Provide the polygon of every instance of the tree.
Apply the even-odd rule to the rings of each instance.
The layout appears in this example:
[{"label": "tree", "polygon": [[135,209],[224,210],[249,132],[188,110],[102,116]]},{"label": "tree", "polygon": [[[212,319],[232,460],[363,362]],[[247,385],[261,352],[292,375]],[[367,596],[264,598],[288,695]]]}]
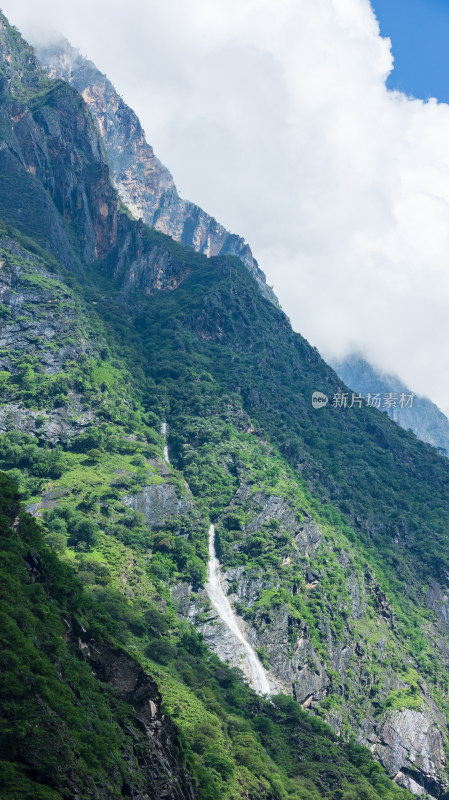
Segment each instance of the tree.
[{"label": "tree", "polygon": [[78,549],[89,549],[95,546],[99,540],[99,527],[91,520],[86,518],[82,518],[68,525],[70,533],[69,544],[70,545]]}]

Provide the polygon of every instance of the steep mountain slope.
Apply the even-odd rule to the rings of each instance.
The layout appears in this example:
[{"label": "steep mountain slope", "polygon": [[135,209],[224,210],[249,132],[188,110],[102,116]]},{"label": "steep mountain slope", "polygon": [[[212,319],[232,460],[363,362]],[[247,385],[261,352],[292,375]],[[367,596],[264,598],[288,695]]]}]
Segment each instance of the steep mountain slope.
[{"label": "steep mountain slope", "polygon": [[38,58],[51,78],[63,78],[78,90],[88,105],[102,135],[115,184],[123,201],[136,218],[140,219],[183,244],[209,256],[229,254],[238,256],[258,282],[262,294],[276,304],[277,300],[252,254],[250,248],[242,238],[231,233],[196,205],[179,197],[173,178],[168,170],[155,156],[152,148],[147,142],[139,120],[136,115],[124,102],[106,76],[100,72],[92,62],[85,59],[67,40],[63,39],[51,45],[37,47]]},{"label": "steep mountain slope", "polygon": [[[285,315],[264,297],[239,258],[207,258],[121,213],[96,131],[78,94],[70,87],[47,80],[35,64],[37,92],[19,81],[33,55],[2,17],[0,37],[7,62],[13,50],[17,73],[5,72],[2,103],[9,181],[26,186],[18,204],[0,181],[0,201],[7,217],[0,230],[1,357],[0,467],[18,482],[27,507],[39,520],[48,545],[77,575],[94,610],[83,623],[96,642],[98,608],[114,646],[124,648],[157,682],[166,714],[177,724],[190,781],[200,798],[367,798],[405,796],[394,783],[441,798],[447,791],[446,761],[448,705],[447,531],[449,463],[373,409],[312,408],[312,391],[338,392],[341,382],[310,345],[292,331]],[[226,631],[208,601],[205,583],[211,522],[230,593],[246,633],[273,680],[286,694],[267,704],[206,649],[198,630],[217,653],[238,666]],[[3,758],[23,765],[28,779],[66,795],[13,750],[7,737]],[[53,224],[36,228],[31,203],[45,195]],[[85,796],[113,796],[116,788],[98,793],[106,772],[87,768],[95,786]],[[395,782],[389,781],[365,750],[348,743],[352,736],[368,746]],[[161,423],[168,423],[169,465],[165,459]],[[332,724],[333,734],[318,717]]]},{"label": "steep mountain slope", "polygon": [[156,683],[126,651],[114,641],[115,625],[85,593],[70,568],[62,565],[43,544],[41,532],[34,520],[26,515],[21,517],[14,485],[0,473],[0,532],[2,559],[1,580],[2,652],[2,708],[0,719],[0,784],[2,799],[35,798],[51,800],[64,797],[165,798],[172,800],[195,800],[197,790],[183,768],[176,728],[164,715]]},{"label": "steep mountain slope", "polygon": [[[330,731],[282,697],[272,706],[257,700],[234,673],[209,656],[202,642],[177,621],[166,585],[188,581],[193,588],[203,583],[207,524],[181,479],[158,455],[163,445],[139,403],[139,388],[118,357],[105,352],[105,332],[91,308],[53,272],[46,272],[41,259],[2,235],[2,268],[14,274],[14,297],[21,298],[20,317],[27,319],[28,355],[18,350],[17,372],[2,371],[3,390],[9,401],[2,409],[1,463],[20,481],[31,511],[46,518],[46,542],[68,564],[62,567],[41,542],[42,533],[26,516],[18,527],[17,504],[11,484],[0,478],[5,511],[2,522],[3,608],[6,620],[2,668],[2,715],[0,719],[1,787],[4,800],[22,798],[94,797],[207,798],[270,798],[331,797],[349,791],[356,797],[393,798],[399,794],[359,747],[339,745]],[[66,319],[74,319],[75,311],[84,352],[67,346]],[[51,329],[41,332],[39,318],[49,301],[52,305]],[[177,721],[179,733],[162,714],[155,678],[160,685],[165,712]],[[44,372],[46,346],[51,342],[50,372]],[[132,508],[142,496],[147,517]],[[13,676],[18,670],[22,676],[18,685]],[[182,735],[182,756],[176,743]]]},{"label": "steep mountain slope", "polygon": [[[380,397],[381,407],[384,406],[386,396],[394,396],[394,404],[385,409],[390,417],[405,429],[413,431],[418,438],[442,451],[445,455],[449,454],[449,419],[426,397],[416,396],[401,382],[397,376],[384,374],[377,371],[361,357],[356,355],[350,355],[345,360],[330,363],[344,383],[363,395],[367,398],[369,392],[372,396],[377,393]],[[400,400],[401,394],[412,397],[412,407],[401,407]]]},{"label": "steep mountain slope", "polygon": [[[397,521],[414,519],[403,505],[415,503],[415,519],[437,517],[438,480],[446,474],[446,462],[373,410],[345,414],[331,408],[325,417],[308,406],[313,387],[338,390],[338,379],[302,339],[293,335],[284,317],[253,292],[249,278],[235,261],[231,279],[225,262],[212,273],[204,262],[172,294],[154,296],[136,324],[144,343],[142,357],[170,400],[169,421],[172,458],[182,470],[199,504],[214,515],[222,560],[240,612],[246,619],[249,638],[265,657],[273,678],[304,705],[319,711],[341,732],[357,731],[395,777],[420,794],[423,786],[435,796],[441,794],[445,759],[443,751],[446,659],[445,596],[436,579],[445,563],[431,554],[432,538],[399,540]],[[229,649],[214,614],[205,620],[204,595],[180,586],[174,593],[186,618],[195,620],[219,654]],[[318,430],[321,418],[328,445],[341,458],[340,476],[321,450],[317,432],[311,444],[313,425]],[[350,528],[336,510],[336,501],[349,511],[359,501],[358,517]],[[295,467],[292,474],[267,437],[283,446]],[[348,482],[343,468],[364,470],[355,487]],[[440,631],[425,606],[426,599],[441,615]],[[427,463],[427,483],[418,476],[419,460]],[[381,434],[390,438],[388,456],[378,444]],[[283,443],[281,424],[289,419],[289,441]],[[300,472],[294,445],[302,437]],[[113,319],[114,310],[109,298],[104,313]],[[377,512],[376,526],[371,523],[369,502]],[[325,478],[325,469],[339,479],[339,485]],[[254,404],[265,429],[254,423]],[[359,444],[357,465],[353,451],[356,436]]]},{"label": "steep mountain slope", "polygon": [[[329,729],[305,714],[292,702],[282,696],[270,705],[255,699],[230,670],[208,656],[203,645],[148,603],[144,609],[118,593],[107,604],[98,602],[82,585],[78,577],[45,546],[39,526],[27,515],[20,516],[14,484],[0,473],[1,631],[2,709],[0,715],[0,788],[3,800],[58,800],[75,797],[147,800],[193,800],[197,798],[238,797],[267,799],[344,796],[396,800],[408,795],[393,786],[364,749],[351,745],[339,745]],[[140,625],[134,640],[145,639],[150,658],[131,656],[122,644],[127,637],[117,622],[126,620],[128,630]],[[166,665],[160,668],[166,709],[154,679],[138,661],[154,671],[153,657]],[[183,727],[181,734],[166,714],[167,706]]]}]

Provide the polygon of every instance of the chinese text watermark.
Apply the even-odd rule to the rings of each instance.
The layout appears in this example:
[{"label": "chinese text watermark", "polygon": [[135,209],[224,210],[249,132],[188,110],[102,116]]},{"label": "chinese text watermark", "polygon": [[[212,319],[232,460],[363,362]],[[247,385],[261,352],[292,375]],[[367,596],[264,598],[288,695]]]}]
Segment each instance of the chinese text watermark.
[{"label": "chinese text watermark", "polygon": [[[330,404],[332,408],[361,408],[362,406],[371,407],[388,411],[391,409],[412,409],[415,393],[397,393],[391,392],[382,394],[380,393],[368,393],[366,397],[361,394],[356,394],[353,392],[346,392],[338,391],[333,396]],[[321,408],[329,404],[330,401],[328,396],[321,392],[315,391],[312,395],[312,406],[316,409]]]}]

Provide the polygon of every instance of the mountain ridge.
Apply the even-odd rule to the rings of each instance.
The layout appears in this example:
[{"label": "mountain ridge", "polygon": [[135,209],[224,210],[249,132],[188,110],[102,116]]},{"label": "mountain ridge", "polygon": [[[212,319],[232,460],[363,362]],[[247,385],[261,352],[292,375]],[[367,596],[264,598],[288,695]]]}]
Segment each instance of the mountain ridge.
[{"label": "mountain ridge", "polygon": [[[449,421],[440,409],[428,398],[414,394],[397,376],[383,373],[368,363],[363,357],[354,354],[342,360],[329,362],[346,385],[350,386],[357,392],[367,397],[368,393],[384,395],[391,394],[395,396],[394,404],[385,409],[391,418],[405,429],[410,429],[422,440],[436,448],[445,455],[449,455]],[[412,407],[401,408],[399,398],[402,393],[412,398]]]},{"label": "mountain ridge", "polygon": [[145,139],[145,134],[136,115],[125,103],[106,76],[100,72],[92,62],[84,58],[65,38],[53,44],[37,46],[36,51],[40,62],[50,77],[63,79],[75,87],[83,97],[94,117],[103,139],[116,187],[123,201],[135,217],[197,251],[208,256],[223,255],[235,255],[240,258],[256,280],[263,295],[275,304],[279,305],[272,288],[267,285],[264,275],[252,254],[250,247],[240,236],[232,234],[195,204],[180,198],[171,174],[155,155],[153,149]]},{"label": "mountain ridge", "polygon": [[[313,409],[312,391],[336,392],[342,382],[300,335],[293,332],[285,315],[265,298],[239,257],[206,257],[128,217],[113,189],[98,134],[79,95],[72,88],[50,81],[42,91],[13,102],[6,86],[1,99],[5,134],[15,144],[16,155],[7,161],[9,184],[0,181],[0,206],[9,216],[0,228],[1,359],[0,466],[16,482],[57,564],[61,562],[95,607],[86,627],[98,632],[101,621],[110,625],[118,644],[157,682],[165,712],[178,728],[182,762],[201,800],[277,800],[408,797],[405,788],[440,799],[447,793],[446,759],[448,706],[447,493],[448,461],[373,409]],[[242,681],[237,660],[222,664],[205,645],[226,660],[224,632],[204,592],[210,523],[215,525],[217,550],[234,606],[259,657],[291,694],[264,704]],[[90,737],[92,717],[82,731],[95,757],[88,769],[88,798],[125,796],[120,772],[104,774],[99,743]],[[38,228],[30,209],[34,195],[23,192],[18,205],[6,187],[22,182],[48,201],[44,213],[55,225]],[[21,736],[13,716],[1,720],[7,732],[1,742],[10,765],[17,759],[10,743]],[[68,792],[48,768],[38,781],[44,799]],[[35,747],[19,756],[21,774],[34,781]],[[57,665],[59,643],[49,648],[44,625],[41,647]],[[144,777],[135,763],[132,775],[138,798]],[[161,423],[168,424],[169,465],[165,459]],[[25,592],[35,598],[31,572]],[[370,748],[381,767],[352,738]],[[123,752],[113,743],[114,758]]]}]

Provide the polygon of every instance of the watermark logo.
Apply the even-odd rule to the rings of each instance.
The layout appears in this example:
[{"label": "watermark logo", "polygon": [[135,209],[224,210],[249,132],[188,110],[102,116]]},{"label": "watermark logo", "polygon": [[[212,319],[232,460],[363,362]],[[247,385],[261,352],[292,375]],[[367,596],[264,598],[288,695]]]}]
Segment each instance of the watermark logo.
[{"label": "watermark logo", "polygon": [[[339,391],[333,395],[331,406],[333,408],[352,408],[371,407],[387,411],[393,409],[412,409],[415,393],[396,393],[392,392],[381,395],[381,393],[368,393],[366,397],[360,394]],[[318,409],[326,406],[329,402],[328,396],[319,391],[314,391],[311,399],[313,408]]]},{"label": "watermark logo", "polygon": [[329,398],[323,393],[318,391],[314,391],[311,398],[313,409],[317,409],[325,407],[329,403]]}]

